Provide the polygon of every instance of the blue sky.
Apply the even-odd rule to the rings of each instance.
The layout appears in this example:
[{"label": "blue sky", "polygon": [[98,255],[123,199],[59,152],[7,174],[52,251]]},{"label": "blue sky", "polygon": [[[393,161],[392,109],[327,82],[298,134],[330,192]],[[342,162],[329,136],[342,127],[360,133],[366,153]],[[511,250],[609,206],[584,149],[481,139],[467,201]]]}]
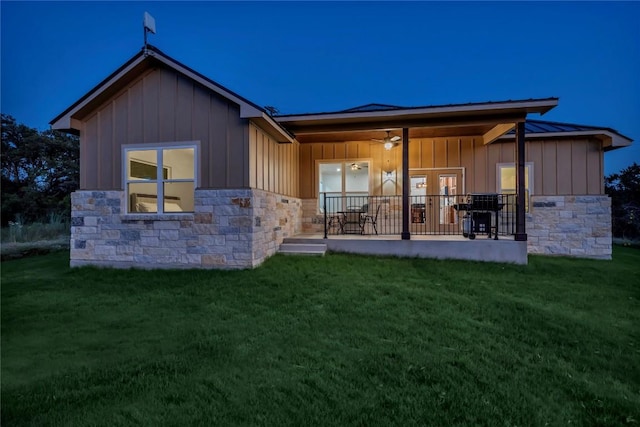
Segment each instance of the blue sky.
[{"label": "blue sky", "polygon": [[150,36],[150,42],[174,58],[258,104],[276,106],[282,114],[338,110],[373,102],[409,106],[519,99],[559,96],[559,105],[541,119],[610,127],[635,140],[634,146],[605,154],[605,172],[610,175],[640,159],[640,3],[634,2],[442,2],[232,2],[1,2],[1,112],[13,115],[18,121],[44,130],[51,120],[142,48],[142,14],[148,10],[156,19],[158,34]]}]

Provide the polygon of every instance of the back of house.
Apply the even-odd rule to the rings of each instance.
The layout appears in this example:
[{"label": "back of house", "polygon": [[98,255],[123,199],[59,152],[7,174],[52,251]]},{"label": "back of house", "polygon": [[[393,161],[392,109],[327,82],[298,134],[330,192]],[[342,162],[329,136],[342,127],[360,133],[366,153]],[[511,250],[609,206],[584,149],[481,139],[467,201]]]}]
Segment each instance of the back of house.
[{"label": "back of house", "polygon": [[[321,240],[373,239],[428,242],[434,236],[458,242],[450,257],[480,243],[463,239],[465,218],[471,218],[477,230],[481,212],[463,212],[470,195],[500,195],[501,205],[487,217],[488,234],[498,239],[486,250],[505,251],[502,242],[509,241],[526,252],[602,258],[611,258],[611,225],[610,200],[604,193],[604,151],[631,145],[631,140],[611,129],[529,119],[528,114],[544,114],[557,105],[557,98],[415,107],[372,104],[343,111],[277,116],[166,55],[155,47],[147,46],[52,121],[52,128],[81,135],[80,189],[72,195],[71,264],[153,268],[252,268],[274,254],[286,239],[301,235]],[[355,234],[349,234],[340,217],[347,211],[362,212]]]}]

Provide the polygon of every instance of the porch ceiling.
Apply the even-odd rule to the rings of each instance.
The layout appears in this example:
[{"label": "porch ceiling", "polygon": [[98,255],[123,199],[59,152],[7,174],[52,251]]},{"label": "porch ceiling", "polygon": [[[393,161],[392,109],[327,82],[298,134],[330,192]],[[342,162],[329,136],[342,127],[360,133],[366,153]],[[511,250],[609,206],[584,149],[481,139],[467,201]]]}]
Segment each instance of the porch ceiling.
[{"label": "porch ceiling", "polygon": [[[376,129],[353,131],[339,131],[308,133],[297,134],[296,139],[301,143],[342,142],[351,141],[368,141],[372,139],[383,139],[386,135],[386,130],[390,130],[392,136],[402,136],[402,128],[385,128],[383,129]],[[425,127],[419,127],[410,128],[409,135],[410,139],[428,138],[474,136],[480,136],[485,134],[495,127],[495,124],[483,124],[485,125]]]}]

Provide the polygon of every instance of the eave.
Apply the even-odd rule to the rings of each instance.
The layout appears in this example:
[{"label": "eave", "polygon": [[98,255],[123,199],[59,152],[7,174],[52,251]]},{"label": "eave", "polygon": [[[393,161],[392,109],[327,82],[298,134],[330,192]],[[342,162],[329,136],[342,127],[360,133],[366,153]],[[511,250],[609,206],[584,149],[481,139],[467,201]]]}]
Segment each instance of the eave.
[{"label": "eave", "polygon": [[[533,132],[525,133],[526,140],[535,139],[565,138],[578,137],[593,137],[602,141],[604,151],[608,151],[632,145],[633,140],[625,136],[607,129],[592,129],[594,130],[589,130],[565,132]],[[514,135],[503,135],[498,139],[505,140],[513,140],[515,139]]]}]

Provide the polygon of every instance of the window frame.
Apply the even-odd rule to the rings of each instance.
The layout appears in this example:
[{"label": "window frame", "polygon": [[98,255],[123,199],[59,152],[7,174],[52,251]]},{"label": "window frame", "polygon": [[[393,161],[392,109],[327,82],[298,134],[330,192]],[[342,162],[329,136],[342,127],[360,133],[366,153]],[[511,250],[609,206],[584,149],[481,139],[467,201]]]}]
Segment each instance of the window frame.
[{"label": "window frame", "polygon": [[[529,212],[530,208],[530,198],[534,193],[534,162],[525,162],[525,173],[527,176],[529,186],[525,186],[525,212]],[[496,163],[496,191],[500,194],[517,194],[517,188],[513,189],[514,190],[508,189],[506,191],[501,187],[502,177],[502,172],[503,168],[514,168],[517,175],[517,168],[515,162]],[[509,193],[509,191],[513,191],[513,193]]]},{"label": "window frame", "polygon": [[[164,212],[164,183],[193,182],[194,193],[199,184],[200,162],[200,141],[177,141],[175,142],[127,144],[122,144],[122,156],[121,160],[122,172],[122,184],[125,195],[124,213],[131,215],[142,214],[155,216],[176,215],[192,215],[195,211],[169,212]],[[193,172],[193,179],[185,178],[179,178],[175,179],[171,178],[171,167],[168,167],[168,178],[163,178],[164,165],[163,150],[172,149],[188,149],[190,148],[194,149]],[[157,162],[156,167],[156,179],[129,178],[128,173],[128,160],[127,156],[130,151],[155,151],[156,158]],[[134,184],[137,183],[156,184],[157,204],[157,212],[130,212],[130,201],[129,184]],[[132,159],[138,162],[146,162],[139,159]]]},{"label": "window frame", "polygon": [[[317,214],[323,214],[322,203],[322,192],[320,190],[320,180],[321,176],[320,171],[320,165],[331,164],[340,164],[341,172],[341,190],[339,194],[343,198],[354,191],[348,191],[345,189],[347,180],[346,176],[347,168],[351,166],[351,163],[367,163],[367,190],[365,195],[363,191],[363,196],[369,196],[373,187],[373,175],[372,168],[373,162],[371,158],[366,158],[362,159],[330,159],[316,160],[316,180],[315,180],[317,200]],[[323,192],[332,195],[338,195],[338,192]]]}]

